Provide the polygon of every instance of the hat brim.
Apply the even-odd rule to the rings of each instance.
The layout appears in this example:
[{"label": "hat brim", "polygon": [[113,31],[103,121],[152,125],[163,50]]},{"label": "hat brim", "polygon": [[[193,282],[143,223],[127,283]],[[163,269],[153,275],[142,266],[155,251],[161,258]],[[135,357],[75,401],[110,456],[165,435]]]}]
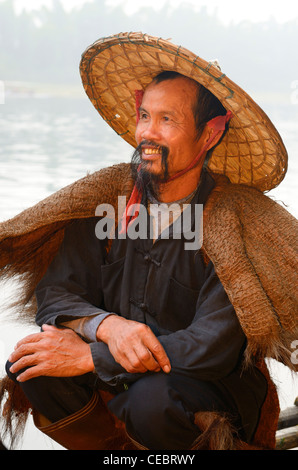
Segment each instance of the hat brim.
[{"label": "hat brim", "polygon": [[121,34],[100,39],[87,48],[83,54],[80,65],[80,72],[84,88],[91,102],[106,122],[126,141],[134,147],[136,146],[135,136],[136,124],[135,90],[144,90],[156,75],[165,70],[176,71],[199,82],[217,97],[226,109],[231,111],[233,115],[228,132],[214,150],[207,166],[212,172],[226,175],[232,183],[245,184],[266,191],[275,188],[283,179],[287,170],[287,151],[278,132],[268,117],[252,98],[211,63],[200,58],[181,46],[177,46],[166,40],[140,33],[119,33]]}]

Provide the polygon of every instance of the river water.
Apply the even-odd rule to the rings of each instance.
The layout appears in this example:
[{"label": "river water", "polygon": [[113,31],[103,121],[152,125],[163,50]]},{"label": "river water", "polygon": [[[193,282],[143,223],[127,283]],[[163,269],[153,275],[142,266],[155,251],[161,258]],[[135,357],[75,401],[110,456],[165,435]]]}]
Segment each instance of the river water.
[{"label": "river water", "polygon": [[[132,148],[121,139],[104,123],[83,93],[74,99],[43,95],[18,94],[5,95],[5,102],[0,105],[0,221],[8,219],[73,181],[103,167],[116,163],[130,160]],[[288,150],[289,156],[289,171],[281,185],[270,193],[275,198],[283,203],[294,216],[298,217],[297,187],[298,171],[298,106],[290,103],[275,105],[267,102],[264,107],[278,129]],[[0,360],[1,374],[7,358],[15,343],[24,336],[35,330],[35,327],[24,327],[11,322],[2,316],[0,322]],[[298,394],[297,378],[293,378],[284,367],[271,361],[272,373],[278,388],[282,408],[292,405],[294,399]],[[59,449],[59,447],[35,429],[30,422],[27,428],[22,449]],[[3,289],[0,293],[1,304],[6,293]]]}]

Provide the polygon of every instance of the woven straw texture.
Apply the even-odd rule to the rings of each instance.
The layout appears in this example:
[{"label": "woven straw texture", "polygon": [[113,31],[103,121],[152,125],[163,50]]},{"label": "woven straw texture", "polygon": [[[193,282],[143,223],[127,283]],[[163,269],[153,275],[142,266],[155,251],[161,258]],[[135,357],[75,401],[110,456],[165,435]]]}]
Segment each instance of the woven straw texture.
[{"label": "woven straw texture", "polygon": [[268,355],[285,363],[289,368],[296,369],[291,359],[291,344],[298,336],[298,297],[297,293],[298,277],[298,221],[280,205],[254,188],[228,184],[222,176],[204,208],[204,249],[213,263],[218,276],[235,310],[248,341],[246,356],[249,360],[250,356]]},{"label": "woven straw texture", "polygon": [[226,175],[232,183],[245,184],[266,191],[276,187],[283,179],[287,170],[287,152],[279,134],[268,117],[251,98],[216,67],[183,48],[174,45],[168,41],[140,33],[121,33],[121,34],[98,40],[83,53],[80,68],[82,80],[85,90],[92,103],[106,122],[124,139],[132,146],[136,147],[135,136],[136,119],[135,102],[135,91],[144,89],[159,72],[166,70],[176,71],[196,80],[212,92],[233,115],[229,130],[214,151],[208,165],[212,172]]}]

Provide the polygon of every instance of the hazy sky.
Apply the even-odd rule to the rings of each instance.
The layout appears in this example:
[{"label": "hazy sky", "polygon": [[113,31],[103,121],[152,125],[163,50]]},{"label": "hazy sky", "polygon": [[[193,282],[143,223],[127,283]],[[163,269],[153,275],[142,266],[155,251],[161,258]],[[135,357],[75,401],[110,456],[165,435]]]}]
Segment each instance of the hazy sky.
[{"label": "hazy sky", "polygon": [[[279,22],[284,22],[298,18],[298,4],[297,0],[250,0],[246,2],[235,0],[141,0],[94,0],[96,2],[101,2],[111,6],[122,5],[127,15],[132,14],[142,7],[146,6],[150,6],[157,10],[162,8],[166,4],[174,8],[184,5],[192,5],[195,11],[205,5],[209,13],[216,11],[219,18],[226,23],[233,21],[237,22],[246,19],[257,22],[261,21],[265,21],[273,17]],[[42,5],[51,5],[51,0],[12,0],[18,10],[21,8],[38,8]],[[74,7],[78,6],[87,1],[93,1],[91,0],[61,0],[67,10]]]}]

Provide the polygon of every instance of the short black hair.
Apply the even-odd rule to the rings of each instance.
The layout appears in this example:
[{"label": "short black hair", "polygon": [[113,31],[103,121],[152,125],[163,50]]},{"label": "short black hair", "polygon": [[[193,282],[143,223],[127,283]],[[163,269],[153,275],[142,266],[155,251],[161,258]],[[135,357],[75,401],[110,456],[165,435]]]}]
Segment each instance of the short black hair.
[{"label": "short black hair", "polygon": [[217,116],[226,114],[226,110],[218,98],[202,85],[195,80],[188,77],[175,71],[163,71],[156,76],[152,82],[157,84],[167,80],[172,80],[180,77],[185,78],[192,80],[195,84],[197,88],[197,99],[193,109],[193,112],[198,133],[198,138],[200,137],[207,122]]}]

